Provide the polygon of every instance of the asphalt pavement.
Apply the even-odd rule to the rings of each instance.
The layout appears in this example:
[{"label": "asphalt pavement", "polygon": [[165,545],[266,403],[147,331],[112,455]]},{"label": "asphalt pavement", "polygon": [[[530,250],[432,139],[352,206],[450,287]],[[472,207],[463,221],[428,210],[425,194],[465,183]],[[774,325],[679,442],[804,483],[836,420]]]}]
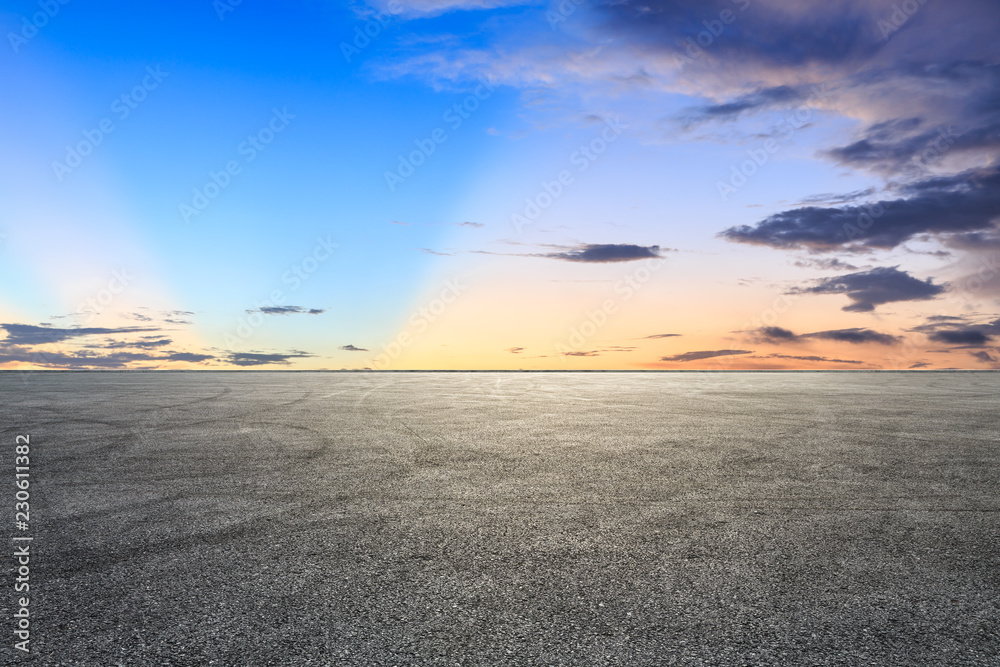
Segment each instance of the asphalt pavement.
[{"label": "asphalt pavement", "polygon": [[70,665],[1000,665],[1000,373],[306,373],[234,372],[14,373],[0,373],[0,502],[14,522],[14,436],[31,434],[31,656],[14,649],[15,557],[6,556],[0,664]]}]

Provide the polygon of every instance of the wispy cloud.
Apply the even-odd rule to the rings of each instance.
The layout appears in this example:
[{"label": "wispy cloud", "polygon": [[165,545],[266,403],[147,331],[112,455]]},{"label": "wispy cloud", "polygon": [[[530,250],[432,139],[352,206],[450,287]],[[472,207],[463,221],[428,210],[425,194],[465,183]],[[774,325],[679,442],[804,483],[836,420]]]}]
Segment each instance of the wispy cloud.
[{"label": "wispy cloud", "polygon": [[753,352],[749,350],[739,350],[725,349],[723,350],[699,351],[693,351],[671,356],[662,357],[660,361],[669,362],[687,362],[718,357],[751,354]]},{"label": "wispy cloud", "polygon": [[227,362],[234,365],[244,367],[268,365],[275,365],[273,364],[285,365],[289,364],[291,359],[311,357],[315,355],[299,351],[294,351],[289,353],[230,353],[226,359]]},{"label": "wispy cloud", "polygon": [[877,343],[875,344],[890,345],[895,344],[901,341],[901,337],[879,332],[865,328],[853,328],[833,330],[826,330],[802,334],[797,334],[787,329],[774,326],[768,326],[753,331],[751,336],[755,341],[776,344],[788,343],[810,339],[815,339],[856,344]]},{"label": "wispy cloud", "polygon": [[56,343],[70,339],[98,335],[113,335],[156,331],[160,330],[152,327],[126,327],[110,328],[100,327],[78,328],[60,328],[11,323],[3,323],[0,327],[6,331],[7,338],[0,340],[1,345],[38,345],[50,343]]},{"label": "wispy cloud", "polygon": [[326,309],[310,308],[299,306],[264,306],[258,309],[247,310],[246,313],[259,313],[267,315],[285,315],[298,314],[317,315],[326,312]]},{"label": "wispy cloud", "polygon": [[662,257],[659,245],[643,246],[631,244],[584,244],[579,246],[559,252],[540,254],[535,256],[574,262],[591,263],[608,263],[632,261]]}]

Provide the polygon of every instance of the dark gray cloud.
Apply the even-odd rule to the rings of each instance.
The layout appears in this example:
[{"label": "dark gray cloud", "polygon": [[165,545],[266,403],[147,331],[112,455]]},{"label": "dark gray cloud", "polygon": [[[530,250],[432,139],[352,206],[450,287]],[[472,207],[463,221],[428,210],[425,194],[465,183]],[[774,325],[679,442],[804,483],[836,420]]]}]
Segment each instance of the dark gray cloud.
[{"label": "dark gray cloud", "polygon": [[752,226],[742,225],[728,228],[720,233],[720,237],[733,242],[761,245],[785,249],[801,249],[823,252],[841,250],[891,249],[918,235],[929,234],[945,237],[959,233],[982,232],[994,230],[994,222],[1000,214],[1000,168],[985,168],[967,171],[957,175],[927,178],[901,188],[903,197],[862,206],[831,208],[811,206],[785,211],[770,216]]},{"label": "dark gray cloud", "polygon": [[178,352],[176,353],[172,353],[166,356],[165,359],[171,361],[180,361],[197,363],[212,359],[214,359],[214,355],[182,352]]},{"label": "dark gray cloud", "polygon": [[931,279],[924,281],[916,278],[896,267],[881,267],[868,271],[821,279],[814,286],[797,290],[798,293],[824,294],[844,294],[853,302],[842,309],[849,312],[869,312],[879,305],[894,302],[931,299],[945,291],[945,286],[934,284]]},{"label": "dark gray cloud", "polygon": [[109,328],[100,327],[80,328],[58,328],[12,323],[3,323],[0,327],[6,331],[7,337],[0,341],[1,345],[37,345],[62,342],[69,339],[95,335],[112,335],[156,331],[160,329],[148,327],[131,327]]},{"label": "dark gray cloud", "polygon": [[957,94],[950,104],[952,114],[947,121],[934,123],[917,116],[888,118],[869,125],[853,143],[826,151],[827,155],[843,165],[877,171],[890,175],[924,173],[947,154],[966,154],[995,155],[1000,145],[1000,66],[980,59],[953,59],[913,61],[885,69],[870,70],[856,77],[856,86],[890,94],[900,90],[925,89],[928,100],[940,95]]},{"label": "dark gray cloud", "polygon": [[27,346],[0,347],[0,364],[12,362],[27,363],[45,368],[56,369],[111,369],[126,368],[133,363],[138,362],[159,361],[161,357],[147,353],[119,352],[103,354],[90,350],[83,350],[69,353],[61,352],[50,352],[33,349]]},{"label": "dark gray cloud", "polygon": [[984,345],[993,340],[993,337],[981,331],[973,329],[953,329],[936,331],[928,334],[928,338],[933,341],[953,345],[976,346]]},{"label": "dark gray cloud", "polygon": [[667,357],[662,357],[660,361],[671,362],[686,362],[707,359],[717,357],[749,354],[753,351],[746,350],[728,350],[700,351],[693,351]]},{"label": "dark gray cloud", "polygon": [[885,345],[892,345],[902,341],[901,337],[888,334],[882,333],[865,328],[848,328],[850,329],[831,330],[816,332],[804,335],[803,337],[810,338],[815,338],[840,342],[845,342],[854,344],[875,343]]},{"label": "dark gray cloud", "polygon": [[970,352],[970,355],[978,359],[983,362],[995,363],[999,360],[997,358],[985,351],[978,351],[976,352]]},{"label": "dark gray cloud", "polygon": [[561,252],[544,254],[539,256],[575,262],[602,263],[630,261],[660,257],[660,247],[656,245],[650,246],[644,246],[629,244],[585,244],[578,247]]},{"label": "dark gray cloud", "polygon": [[287,365],[294,358],[303,358],[315,356],[304,352],[294,351],[290,353],[230,353],[225,361],[233,365],[245,367],[278,364]]},{"label": "dark gray cloud", "polygon": [[808,205],[823,204],[828,205],[849,203],[869,197],[875,193],[875,188],[871,187],[847,193],[826,193],[809,196],[802,199],[799,203],[801,205]]},{"label": "dark gray cloud", "polygon": [[113,341],[106,344],[103,347],[111,349],[128,348],[134,348],[151,350],[170,345],[174,342],[168,338],[161,338],[155,337],[137,341]]},{"label": "dark gray cloud", "polygon": [[721,61],[754,68],[783,68],[814,65],[840,65],[869,59],[887,44],[877,23],[878,16],[872,9],[853,3],[811,4],[806,12],[776,3],[766,4],[749,0],[619,0],[600,5],[599,17],[605,21],[604,30],[638,48],[675,56],[685,63],[702,60]]},{"label": "dark gray cloud", "polygon": [[790,330],[775,326],[768,326],[757,329],[755,339],[764,342],[785,342],[794,340],[799,337]]},{"label": "dark gray cloud", "polygon": [[370,351],[366,349],[358,347],[352,344],[349,344],[339,347],[340,350],[355,352],[365,352]]},{"label": "dark gray cloud", "polygon": [[858,266],[843,261],[837,258],[815,258],[811,259],[801,259],[795,261],[795,266],[803,268],[815,268],[825,270],[852,271],[860,270]]},{"label": "dark gray cloud", "polygon": [[788,106],[806,99],[809,95],[810,91],[804,88],[783,85],[767,88],[763,88],[740,96],[728,102],[699,107],[685,113],[682,117],[687,123],[698,122],[710,120],[734,120],[745,113],[759,111],[780,106]]},{"label": "dark gray cloud", "polygon": [[848,360],[809,355],[801,356],[796,355],[772,354],[761,358],[774,358],[781,359],[798,360],[814,362],[831,363],[858,365],[867,365],[867,362],[855,360]]},{"label": "dark gray cloud", "polygon": [[768,326],[752,331],[752,337],[755,341],[776,344],[800,341],[807,339],[816,339],[857,344],[874,343],[886,345],[896,344],[901,341],[901,337],[879,332],[865,328],[853,328],[834,330],[826,330],[803,334],[797,334],[787,329],[774,326]]},{"label": "dark gray cloud", "polygon": [[570,351],[562,353],[564,356],[587,357],[593,357],[600,356],[600,353],[597,351]]},{"label": "dark gray cloud", "polygon": [[913,327],[910,331],[927,335],[930,340],[950,345],[969,347],[978,347],[990,343],[1000,332],[1000,319],[989,321],[985,321],[981,318],[966,316],[930,316],[923,324]]},{"label": "dark gray cloud", "polygon": [[256,310],[247,310],[246,313],[255,313],[257,312],[268,315],[279,315],[302,314],[317,315],[326,312],[326,309],[308,308],[300,306],[264,306]]}]

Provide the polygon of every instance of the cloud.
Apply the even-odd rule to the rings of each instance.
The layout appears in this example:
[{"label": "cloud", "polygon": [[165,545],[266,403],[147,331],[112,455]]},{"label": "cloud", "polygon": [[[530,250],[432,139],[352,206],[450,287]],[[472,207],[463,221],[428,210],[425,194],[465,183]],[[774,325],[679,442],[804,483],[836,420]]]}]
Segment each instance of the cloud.
[{"label": "cloud", "polygon": [[923,324],[913,327],[909,331],[926,334],[930,340],[950,345],[969,347],[977,347],[985,345],[993,340],[996,335],[1000,335],[1000,319],[989,321],[970,316],[930,316]]},{"label": "cloud", "polygon": [[195,362],[194,363],[205,361],[210,359],[214,359],[214,355],[182,352],[172,353],[166,356],[165,359],[171,361]]},{"label": "cloud", "polygon": [[874,343],[886,345],[896,344],[901,341],[901,337],[879,332],[865,328],[853,328],[834,330],[826,330],[803,334],[797,334],[787,329],[774,326],[767,326],[754,331],[752,337],[756,342],[773,343],[778,344],[799,341],[806,339],[817,339],[856,344]]},{"label": "cloud", "polygon": [[970,355],[978,359],[983,362],[996,363],[998,359],[985,351],[979,351],[975,352],[970,352]]},{"label": "cloud", "polygon": [[735,120],[746,112],[757,111],[772,108],[779,105],[786,106],[803,100],[808,97],[808,91],[802,88],[791,87],[786,85],[781,85],[769,88],[763,88],[738,97],[733,100],[723,103],[704,106],[693,109],[681,117],[688,123],[702,122],[709,120]]},{"label": "cloud", "polygon": [[484,223],[474,222],[465,221],[465,222],[458,223],[457,222],[458,226],[474,228],[482,228],[486,226]]},{"label": "cloud", "polygon": [[761,342],[784,342],[794,340],[799,337],[791,331],[777,326],[766,326],[757,330],[755,338]]},{"label": "cloud", "polygon": [[326,309],[308,308],[300,306],[264,306],[256,310],[247,310],[246,313],[261,313],[267,315],[281,315],[300,314],[317,315],[326,312]]},{"label": "cloud", "polygon": [[802,259],[794,261],[795,266],[802,268],[815,268],[825,270],[830,270],[855,271],[859,269],[858,266],[845,262],[837,258],[824,258],[822,259]]},{"label": "cloud", "polygon": [[830,294],[844,294],[853,302],[842,309],[849,312],[872,312],[876,306],[893,302],[923,300],[931,299],[945,291],[945,286],[933,284],[932,279],[922,281],[895,267],[880,267],[869,271],[854,273],[836,277],[821,279],[813,287],[797,289],[795,293]]},{"label": "cloud", "polygon": [[[846,66],[870,58],[886,46],[872,7],[860,2],[842,2],[804,6],[792,2],[736,0],[621,0],[600,5],[599,10],[605,21],[604,32],[629,42],[637,50],[642,49],[681,59],[680,63],[700,71],[714,68],[719,63],[731,63],[735,75],[746,75],[749,71],[758,73],[758,79],[769,70],[784,70],[790,67]],[[744,101],[749,108],[762,103],[754,97]]]},{"label": "cloud", "polygon": [[406,19],[430,17],[456,11],[469,11],[493,9],[529,4],[533,0],[386,0],[372,0],[370,4],[380,12]]},{"label": "cloud", "polygon": [[439,256],[453,256],[452,253],[441,252],[426,248],[419,248],[420,251],[429,254]]},{"label": "cloud", "polygon": [[972,329],[959,329],[957,330],[942,330],[934,332],[928,334],[928,338],[933,341],[947,344],[956,345],[979,346],[984,345],[992,340],[992,336],[986,334],[978,330]]},{"label": "cloud", "polygon": [[357,347],[352,344],[349,344],[339,347],[340,350],[355,352],[366,352],[370,350],[363,348]]},{"label": "cloud", "polygon": [[118,341],[110,342],[102,347],[113,349],[125,348],[154,349],[172,344],[172,340],[168,338],[160,338],[154,337],[151,339],[136,341]]},{"label": "cloud", "polygon": [[866,365],[866,362],[855,360],[848,360],[807,355],[808,356],[802,356],[779,354],[772,354],[761,358],[774,358],[806,361],[828,363],[836,363],[856,365]]},{"label": "cloud", "polygon": [[600,356],[600,353],[597,351],[570,351],[561,353],[565,356],[588,357],[593,357]]},{"label": "cloud", "polygon": [[911,370],[925,368],[931,366],[931,364],[927,362],[916,362],[907,368]]},{"label": "cloud", "polygon": [[664,333],[662,334],[656,334],[642,337],[639,339],[660,339],[665,338],[678,337],[682,334],[670,333]]},{"label": "cloud", "polygon": [[226,359],[227,362],[233,365],[246,367],[253,366],[279,364],[287,365],[290,359],[311,357],[315,355],[302,352],[294,351],[290,353],[230,353]]},{"label": "cloud", "polygon": [[901,341],[901,337],[874,331],[870,329],[862,328],[850,328],[848,329],[832,330],[822,331],[806,334],[802,337],[811,338],[815,338],[840,342],[845,342],[854,344],[875,343],[885,345],[890,345],[895,344]]},{"label": "cloud", "polygon": [[156,331],[160,329],[148,327],[132,327],[110,328],[97,327],[85,328],[57,328],[11,323],[5,323],[0,325],[7,333],[7,337],[0,341],[1,345],[37,345],[60,342],[68,339],[96,335],[108,335]]},{"label": "cloud", "polygon": [[686,362],[712,358],[716,357],[749,354],[753,351],[743,350],[726,350],[702,351],[693,351],[667,357],[662,357],[660,361],[675,362]]},{"label": "cloud", "polygon": [[[855,78],[857,87],[877,88],[888,97],[913,98],[913,91],[920,91],[910,108],[921,109],[928,117],[909,115],[903,117],[891,116],[868,125],[851,144],[827,150],[825,154],[842,165],[893,175],[915,175],[926,172],[944,160],[965,157],[995,156],[1000,145],[1000,107],[996,103],[1000,95],[1000,66],[983,59],[943,57],[934,61],[899,63],[894,68],[868,71]],[[958,96],[949,101],[950,94]]]},{"label": "cloud", "polygon": [[129,364],[136,362],[157,361],[163,358],[147,353],[117,352],[106,354],[100,354],[91,350],[85,350],[69,353],[40,351],[21,346],[0,348],[0,364],[15,362],[26,363],[47,368],[60,369],[76,369],[127,368]]},{"label": "cloud", "polygon": [[990,231],[994,230],[994,222],[1000,215],[1000,168],[984,168],[965,171],[956,175],[927,178],[900,188],[902,197],[861,206],[829,208],[811,206],[776,213],[753,225],[742,225],[724,229],[718,236],[733,242],[761,245],[782,249],[793,249],[827,252],[838,250],[857,251],[875,249],[892,249],[919,235],[930,234],[946,239],[955,234]]},{"label": "cloud", "polygon": [[650,258],[660,258],[660,247],[656,245],[650,246],[644,246],[629,244],[585,244],[576,248],[563,252],[543,254],[539,256],[568,261],[590,263],[603,263],[632,261]]},{"label": "cloud", "polygon": [[520,347],[510,347],[512,348],[508,348],[504,351],[514,354],[518,354],[522,352],[526,348]]},{"label": "cloud", "polygon": [[841,204],[848,203],[871,196],[875,191],[875,187],[870,187],[864,189],[846,193],[827,193],[814,195],[803,198],[799,203],[801,205],[826,204]]}]

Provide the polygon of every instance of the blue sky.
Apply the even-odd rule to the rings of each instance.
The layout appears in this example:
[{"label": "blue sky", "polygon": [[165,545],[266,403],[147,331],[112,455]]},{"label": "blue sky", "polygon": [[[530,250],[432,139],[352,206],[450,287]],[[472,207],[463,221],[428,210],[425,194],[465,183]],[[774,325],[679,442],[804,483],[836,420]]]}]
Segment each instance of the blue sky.
[{"label": "blue sky", "polygon": [[9,93],[0,109],[2,339],[0,365],[9,368],[988,368],[998,365],[997,199],[1000,93],[995,4],[977,1],[791,3],[785,0],[615,2],[512,2],[505,0],[419,0],[384,3],[191,1],[151,6],[54,1],[4,3],[0,82]]}]

